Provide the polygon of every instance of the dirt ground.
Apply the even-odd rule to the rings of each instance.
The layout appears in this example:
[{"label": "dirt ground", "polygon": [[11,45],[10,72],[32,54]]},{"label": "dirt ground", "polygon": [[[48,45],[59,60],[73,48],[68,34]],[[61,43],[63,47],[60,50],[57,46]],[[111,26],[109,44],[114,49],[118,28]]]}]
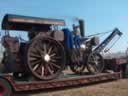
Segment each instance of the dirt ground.
[{"label": "dirt ground", "polygon": [[[45,92],[37,92],[33,94],[29,95],[21,95],[24,96],[128,96],[128,79],[123,79],[125,80],[121,80],[106,82],[98,84],[89,85],[81,86],[73,88],[68,88],[61,90],[52,91],[48,92],[47,91]],[[18,94],[17,96],[19,96]]]}]

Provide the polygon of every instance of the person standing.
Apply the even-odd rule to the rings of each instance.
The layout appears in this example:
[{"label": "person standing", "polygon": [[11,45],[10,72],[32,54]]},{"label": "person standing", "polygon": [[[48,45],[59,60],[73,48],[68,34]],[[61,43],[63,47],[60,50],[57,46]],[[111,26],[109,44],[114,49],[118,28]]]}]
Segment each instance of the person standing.
[{"label": "person standing", "polygon": [[80,48],[80,40],[81,36],[79,26],[77,26],[73,25],[73,31],[74,35],[73,39],[75,47],[76,48]]}]

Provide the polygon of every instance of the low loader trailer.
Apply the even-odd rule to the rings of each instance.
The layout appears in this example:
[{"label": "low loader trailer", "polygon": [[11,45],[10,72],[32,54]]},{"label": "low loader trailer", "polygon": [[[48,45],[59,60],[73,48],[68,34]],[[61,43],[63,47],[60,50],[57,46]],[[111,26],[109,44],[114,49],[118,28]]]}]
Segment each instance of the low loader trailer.
[{"label": "low loader trailer", "polygon": [[[105,60],[107,65],[108,69],[110,69],[110,66],[116,66],[112,68],[111,69],[111,73],[110,71],[101,73],[99,74],[88,74],[86,73],[81,75],[71,74],[63,74],[63,75],[58,77],[58,78],[48,81],[40,81],[34,80],[24,81],[26,80],[21,81],[15,80],[11,74],[1,74],[0,77],[0,95],[3,96],[2,94],[7,94],[6,96],[10,96],[16,92],[30,91],[39,90],[43,90],[57,88],[61,88],[66,87],[79,85],[86,84],[96,83],[99,82],[111,80],[115,80],[122,79],[123,77],[124,70],[123,66],[127,64],[127,60],[125,59],[119,58],[121,59],[117,58],[119,59],[111,59],[111,60],[109,59]],[[115,64],[112,64],[113,63]]]}]

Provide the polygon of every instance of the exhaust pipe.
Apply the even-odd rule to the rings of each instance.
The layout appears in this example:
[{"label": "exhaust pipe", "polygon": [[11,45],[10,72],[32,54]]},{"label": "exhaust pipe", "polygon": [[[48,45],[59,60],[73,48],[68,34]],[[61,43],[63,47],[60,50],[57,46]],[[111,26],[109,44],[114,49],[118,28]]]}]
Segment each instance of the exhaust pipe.
[{"label": "exhaust pipe", "polygon": [[84,37],[85,36],[85,32],[84,25],[85,27],[84,20],[80,19],[79,19],[79,24],[81,36]]}]

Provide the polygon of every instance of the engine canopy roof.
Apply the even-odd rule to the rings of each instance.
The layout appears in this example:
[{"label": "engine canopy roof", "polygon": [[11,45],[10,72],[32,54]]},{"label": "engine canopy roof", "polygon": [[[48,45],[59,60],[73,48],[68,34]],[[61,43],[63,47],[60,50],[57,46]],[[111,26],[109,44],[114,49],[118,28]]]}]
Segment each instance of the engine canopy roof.
[{"label": "engine canopy roof", "polygon": [[52,19],[44,18],[36,17],[26,16],[16,15],[10,14],[6,14],[3,19],[2,24],[2,30],[15,30],[24,31],[28,31],[32,29],[33,26],[34,28],[34,29],[38,31],[42,31],[47,29],[52,25],[57,25],[64,26],[65,24],[64,20],[56,19]]}]

